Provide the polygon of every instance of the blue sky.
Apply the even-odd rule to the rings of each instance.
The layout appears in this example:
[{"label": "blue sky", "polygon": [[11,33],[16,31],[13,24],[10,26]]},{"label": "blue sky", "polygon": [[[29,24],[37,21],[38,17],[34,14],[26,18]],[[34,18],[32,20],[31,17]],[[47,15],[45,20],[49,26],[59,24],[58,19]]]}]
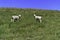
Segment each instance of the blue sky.
[{"label": "blue sky", "polygon": [[20,8],[29,8],[42,9],[47,9],[50,10],[48,9],[53,10],[60,10],[60,0],[0,0],[0,7],[7,7]]}]

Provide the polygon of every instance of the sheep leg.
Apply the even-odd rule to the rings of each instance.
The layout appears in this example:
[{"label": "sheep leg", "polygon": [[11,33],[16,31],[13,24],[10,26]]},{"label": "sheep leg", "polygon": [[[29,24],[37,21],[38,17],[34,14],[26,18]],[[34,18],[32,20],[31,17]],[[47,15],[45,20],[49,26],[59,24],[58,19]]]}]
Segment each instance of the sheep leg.
[{"label": "sheep leg", "polygon": [[40,24],[42,22],[41,18],[40,20]]},{"label": "sheep leg", "polygon": [[11,18],[11,22],[14,22],[13,18],[12,20]]}]

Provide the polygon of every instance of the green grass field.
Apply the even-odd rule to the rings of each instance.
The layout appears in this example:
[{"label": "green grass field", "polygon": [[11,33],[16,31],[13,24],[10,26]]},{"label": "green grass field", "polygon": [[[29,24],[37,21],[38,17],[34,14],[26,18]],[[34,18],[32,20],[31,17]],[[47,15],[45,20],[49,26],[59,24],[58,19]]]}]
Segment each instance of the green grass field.
[{"label": "green grass field", "polygon": [[[11,8],[0,8],[0,40],[60,40],[60,11],[54,10],[45,10],[31,9],[25,9]],[[14,15],[18,15],[21,14],[22,16],[20,21],[12,22],[11,21],[11,16]],[[35,20],[33,14],[36,13],[36,15],[41,15],[42,17],[42,23],[39,23],[39,22]]]}]

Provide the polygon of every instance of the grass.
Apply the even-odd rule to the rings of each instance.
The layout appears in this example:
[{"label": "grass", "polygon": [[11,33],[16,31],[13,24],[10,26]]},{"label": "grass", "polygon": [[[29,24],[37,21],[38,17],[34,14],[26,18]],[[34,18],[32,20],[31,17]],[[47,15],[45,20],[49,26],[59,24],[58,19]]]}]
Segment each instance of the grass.
[{"label": "grass", "polygon": [[[54,10],[44,10],[30,9],[22,9],[8,8],[0,8],[0,40],[60,40],[60,11]],[[22,16],[20,21],[14,22],[9,22],[12,20],[10,20],[12,15],[18,15],[21,14]],[[42,17],[42,23],[39,23],[39,22],[35,20],[33,14],[36,13],[36,15],[41,15]]]}]

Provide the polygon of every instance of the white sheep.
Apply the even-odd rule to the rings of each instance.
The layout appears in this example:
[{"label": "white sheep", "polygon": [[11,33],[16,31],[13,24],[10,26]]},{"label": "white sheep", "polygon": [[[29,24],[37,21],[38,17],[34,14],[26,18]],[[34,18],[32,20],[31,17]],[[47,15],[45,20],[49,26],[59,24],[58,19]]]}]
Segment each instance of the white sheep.
[{"label": "white sheep", "polygon": [[42,21],[42,16],[37,16],[35,13],[34,16],[37,21],[38,19],[41,24]]},{"label": "white sheep", "polygon": [[20,19],[21,17],[21,15],[16,16],[17,15],[12,16],[11,21],[12,22],[14,22]]}]

